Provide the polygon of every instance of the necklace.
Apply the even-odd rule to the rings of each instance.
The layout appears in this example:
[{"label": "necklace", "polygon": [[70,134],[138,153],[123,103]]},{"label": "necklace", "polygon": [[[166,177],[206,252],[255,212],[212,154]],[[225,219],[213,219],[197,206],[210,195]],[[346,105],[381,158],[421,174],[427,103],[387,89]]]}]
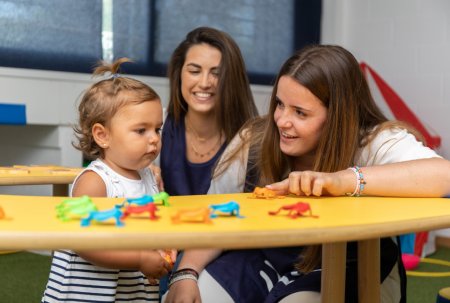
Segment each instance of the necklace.
[{"label": "necklace", "polygon": [[[195,145],[191,140],[190,145],[194,153],[197,157],[204,158],[205,156],[209,157],[220,145],[220,144],[222,140],[222,135],[221,133],[217,141],[207,152],[203,153],[199,152]],[[195,138],[199,143],[203,143],[209,141],[207,140],[209,139],[200,137],[197,132],[191,124],[191,123],[188,117],[186,120],[186,125],[189,130],[194,134]]]},{"label": "necklace", "polygon": [[193,151],[195,155],[201,158],[205,157],[206,156],[210,156],[213,151],[215,151],[218,146],[220,146],[221,139],[221,135],[220,135],[217,142],[215,143],[213,147],[206,152],[205,153],[201,153],[196,149],[195,144],[192,143],[190,144]]}]

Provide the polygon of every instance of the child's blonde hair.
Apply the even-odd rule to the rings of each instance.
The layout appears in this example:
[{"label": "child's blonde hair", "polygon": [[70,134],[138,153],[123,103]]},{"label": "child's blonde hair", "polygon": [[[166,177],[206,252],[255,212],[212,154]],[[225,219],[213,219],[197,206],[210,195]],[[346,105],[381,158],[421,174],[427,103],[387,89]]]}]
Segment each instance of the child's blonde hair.
[{"label": "child's blonde hair", "polygon": [[109,122],[119,109],[126,105],[133,104],[138,104],[150,101],[160,101],[159,95],[149,86],[138,80],[123,76],[118,73],[121,64],[131,61],[127,58],[121,58],[110,64],[101,61],[92,74],[95,77],[110,73],[111,75],[108,79],[102,80],[92,85],[84,94],[78,107],[79,115],[78,125],[73,128],[79,141],[74,147],[82,151],[86,157],[93,159],[103,156],[103,150],[95,141],[92,134],[92,128],[94,124],[99,123],[105,126],[109,126]]}]

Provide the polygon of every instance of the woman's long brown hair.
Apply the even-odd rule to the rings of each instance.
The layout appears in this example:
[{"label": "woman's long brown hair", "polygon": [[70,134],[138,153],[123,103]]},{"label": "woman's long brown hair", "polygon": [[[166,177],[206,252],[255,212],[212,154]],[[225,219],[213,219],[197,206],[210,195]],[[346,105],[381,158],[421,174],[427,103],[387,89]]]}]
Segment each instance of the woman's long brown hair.
[{"label": "woman's long brown hair", "polygon": [[[274,120],[274,114],[277,104],[276,99],[279,79],[284,76],[290,77],[313,93],[323,104],[327,109],[327,118],[315,154],[314,163],[311,163],[311,170],[322,172],[335,172],[353,166],[358,150],[365,145],[380,131],[387,128],[395,127],[406,128],[414,133],[413,129],[405,124],[397,121],[388,121],[375,103],[363,74],[355,57],[349,52],[340,46],[328,45],[317,45],[307,47],[290,57],[282,66],[276,79],[271,97],[268,116],[251,121],[248,125],[244,125],[245,131],[240,132],[242,145],[233,152],[227,154],[226,159],[222,159],[215,176],[223,173],[243,145],[258,146],[254,161],[248,161],[254,163],[260,174],[258,185],[262,186],[286,179],[292,170],[295,158],[282,153],[279,143],[280,139],[279,131]],[[320,246],[307,246],[297,267],[301,272],[309,272],[314,269],[320,264],[321,256]]]},{"label": "woman's long brown hair", "polygon": [[168,74],[170,85],[170,98],[168,106],[168,115],[172,116],[175,122],[179,122],[181,118],[187,111],[187,104],[181,93],[181,73],[188,50],[194,45],[207,44],[219,50],[222,56],[219,72],[219,81],[216,94],[220,98],[216,105],[216,122],[220,129],[224,132],[227,144],[231,140],[245,122],[258,115],[258,112],[253,97],[243,58],[240,50],[238,46],[231,36],[224,32],[213,28],[205,27],[199,27],[188,33],[186,37],[173,52],[169,65]]}]

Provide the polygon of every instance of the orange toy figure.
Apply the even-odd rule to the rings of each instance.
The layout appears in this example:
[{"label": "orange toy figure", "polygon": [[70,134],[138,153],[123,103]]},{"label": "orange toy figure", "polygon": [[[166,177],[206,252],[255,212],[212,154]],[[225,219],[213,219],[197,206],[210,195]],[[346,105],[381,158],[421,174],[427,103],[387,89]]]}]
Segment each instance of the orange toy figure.
[{"label": "orange toy figure", "polygon": [[176,252],[175,250],[175,254],[173,250],[167,249],[161,253],[163,257],[169,264],[173,266],[176,260]]},{"label": "orange toy figure", "polygon": [[201,223],[208,223],[208,224],[212,223],[211,218],[210,220],[211,209],[207,207],[198,207],[200,208],[184,209],[179,210],[170,218],[172,219],[172,223],[177,224],[182,222]]},{"label": "orange toy figure", "polygon": [[164,258],[169,264],[173,265],[174,263],[170,255],[166,254],[164,257]]},{"label": "orange toy figure", "polygon": [[293,219],[294,219],[300,216],[305,216],[304,213],[307,212],[309,217],[318,218],[318,216],[312,214],[311,208],[309,204],[310,203],[302,202],[298,202],[294,204],[284,205],[281,207],[276,211],[269,211],[269,215],[276,215],[282,210],[287,210],[289,211],[287,215]]},{"label": "orange toy figure", "polygon": [[149,214],[150,220],[155,220],[159,217],[155,214],[158,209],[156,205],[152,202],[145,205],[135,206],[131,205],[126,207],[124,211],[121,219],[125,219],[126,218],[131,214],[140,214],[144,212],[148,212]]},{"label": "orange toy figure", "polygon": [[255,188],[252,194],[251,198],[269,199],[280,198],[284,198],[284,196],[277,196],[275,192],[275,191],[272,190],[267,188],[259,187],[255,187]]},{"label": "orange toy figure", "polygon": [[5,217],[5,213],[2,207],[0,205],[0,219],[4,219]]}]

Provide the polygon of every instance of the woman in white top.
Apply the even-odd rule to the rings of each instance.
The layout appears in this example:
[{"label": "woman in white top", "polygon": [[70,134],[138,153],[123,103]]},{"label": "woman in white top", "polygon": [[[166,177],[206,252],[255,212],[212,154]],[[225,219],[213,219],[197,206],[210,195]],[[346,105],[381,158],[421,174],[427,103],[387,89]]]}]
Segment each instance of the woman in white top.
[{"label": "woman in white top", "polygon": [[[440,197],[450,194],[450,162],[443,159],[416,139],[413,130],[402,123],[387,120],[375,103],[357,61],[350,52],[338,46],[323,45],[308,47],[295,54],[284,63],[278,75],[271,98],[268,116],[251,121],[229,145],[216,168],[209,193],[223,193],[249,191],[255,186],[266,186],[280,194],[341,196],[345,195],[356,196],[365,195],[409,197]],[[200,275],[198,282],[188,278],[179,280],[171,284],[166,302],[283,302],[319,302],[321,281],[320,246],[267,249],[238,251],[196,250],[186,250],[179,266],[181,272],[186,269],[199,271]],[[399,259],[399,251],[395,239],[387,238],[381,241],[381,280],[382,302],[405,302],[404,270]],[[353,242],[347,250],[346,302],[358,302],[357,285],[356,247]]]}]

